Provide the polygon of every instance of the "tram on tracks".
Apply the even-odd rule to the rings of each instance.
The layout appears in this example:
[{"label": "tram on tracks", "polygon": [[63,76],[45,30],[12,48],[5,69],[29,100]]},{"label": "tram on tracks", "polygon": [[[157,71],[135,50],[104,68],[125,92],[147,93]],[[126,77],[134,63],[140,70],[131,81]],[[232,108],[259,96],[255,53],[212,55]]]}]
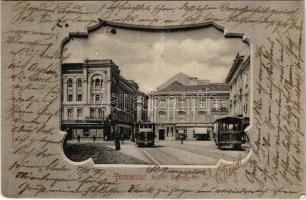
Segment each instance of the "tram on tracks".
[{"label": "tram on tracks", "polygon": [[155,124],[151,122],[147,121],[140,121],[136,123],[135,128],[135,144],[138,146],[142,146],[146,145],[148,146],[152,146],[154,145],[155,137],[156,137],[155,132]]},{"label": "tram on tracks", "polygon": [[227,148],[240,149],[242,144],[249,140],[248,139],[248,138],[245,132],[244,133],[245,128],[249,125],[249,118],[237,117],[225,117],[217,119],[214,123],[214,125],[213,134],[215,142],[219,149],[220,148]]}]

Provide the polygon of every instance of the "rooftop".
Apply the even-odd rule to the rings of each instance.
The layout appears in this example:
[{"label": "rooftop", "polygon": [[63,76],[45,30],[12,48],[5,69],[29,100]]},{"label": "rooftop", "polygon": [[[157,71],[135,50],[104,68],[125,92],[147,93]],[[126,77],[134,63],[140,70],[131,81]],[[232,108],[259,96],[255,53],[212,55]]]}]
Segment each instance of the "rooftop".
[{"label": "rooftop", "polygon": [[228,91],[230,88],[230,86],[224,83],[211,83],[207,80],[199,80],[199,79],[195,77],[191,77],[183,73],[178,73],[178,74],[174,76],[167,81],[158,88],[156,92],[193,92],[200,91],[205,92],[206,90],[209,91]]},{"label": "rooftop", "polygon": [[250,62],[250,56],[247,56],[246,58],[238,53],[236,56],[236,57],[226,78],[225,81],[225,83],[230,84],[231,80],[235,79],[235,74],[238,70],[238,72],[243,69],[246,65],[246,64]]},{"label": "rooftop", "polygon": [[230,86],[226,84],[222,83],[213,83],[202,85],[182,85],[176,82],[165,88],[161,90],[158,90],[158,92],[172,92],[170,91],[177,92],[188,92],[194,91],[192,92],[199,91],[205,92],[206,90],[209,91],[228,91],[230,88]]}]

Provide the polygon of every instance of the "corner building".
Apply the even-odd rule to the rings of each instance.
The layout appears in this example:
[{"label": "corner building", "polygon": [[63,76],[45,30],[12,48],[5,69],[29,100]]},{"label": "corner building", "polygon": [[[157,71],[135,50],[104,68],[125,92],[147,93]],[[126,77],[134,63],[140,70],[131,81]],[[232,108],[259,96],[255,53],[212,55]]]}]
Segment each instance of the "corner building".
[{"label": "corner building", "polygon": [[61,111],[62,115],[61,126],[62,130],[67,131],[67,139],[75,139],[78,135],[82,138],[89,138],[95,135],[96,138],[113,139],[114,130],[118,129],[125,138],[129,137],[133,130],[133,124],[136,119],[137,109],[137,105],[138,85],[134,81],[126,79],[120,75],[119,67],[111,60],[85,60],[85,63],[66,63],[62,65],[62,102]]}]

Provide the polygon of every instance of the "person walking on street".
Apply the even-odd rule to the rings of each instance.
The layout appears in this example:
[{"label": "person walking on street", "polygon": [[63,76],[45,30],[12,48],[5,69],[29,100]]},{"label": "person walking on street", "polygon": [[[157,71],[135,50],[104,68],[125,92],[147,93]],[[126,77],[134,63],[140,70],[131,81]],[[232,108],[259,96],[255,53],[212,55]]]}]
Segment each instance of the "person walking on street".
[{"label": "person walking on street", "polygon": [[135,141],[135,138],[133,132],[130,137],[131,144],[132,143],[136,142]]},{"label": "person walking on street", "polygon": [[96,136],[94,134],[93,138],[94,144],[96,140]]},{"label": "person walking on street", "polygon": [[77,138],[79,144],[80,142],[80,135],[78,133]]},{"label": "person walking on street", "polygon": [[114,137],[115,141],[115,148],[116,150],[120,150],[120,135],[119,130],[120,129],[116,128],[114,136],[116,137]]}]

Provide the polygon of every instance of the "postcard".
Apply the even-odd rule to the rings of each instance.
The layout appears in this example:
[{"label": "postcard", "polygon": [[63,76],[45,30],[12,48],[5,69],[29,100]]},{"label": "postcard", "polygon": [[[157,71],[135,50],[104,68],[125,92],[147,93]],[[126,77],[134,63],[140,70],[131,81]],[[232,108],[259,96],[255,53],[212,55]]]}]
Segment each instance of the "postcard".
[{"label": "postcard", "polygon": [[269,198],[282,198],[299,199],[305,197],[305,149],[304,20],[304,1],[72,1],[2,1],[1,16],[2,29],[1,38],[1,98],[2,102],[1,149],[2,191],[4,196],[22,198],[69,198],[164,199]]}]

